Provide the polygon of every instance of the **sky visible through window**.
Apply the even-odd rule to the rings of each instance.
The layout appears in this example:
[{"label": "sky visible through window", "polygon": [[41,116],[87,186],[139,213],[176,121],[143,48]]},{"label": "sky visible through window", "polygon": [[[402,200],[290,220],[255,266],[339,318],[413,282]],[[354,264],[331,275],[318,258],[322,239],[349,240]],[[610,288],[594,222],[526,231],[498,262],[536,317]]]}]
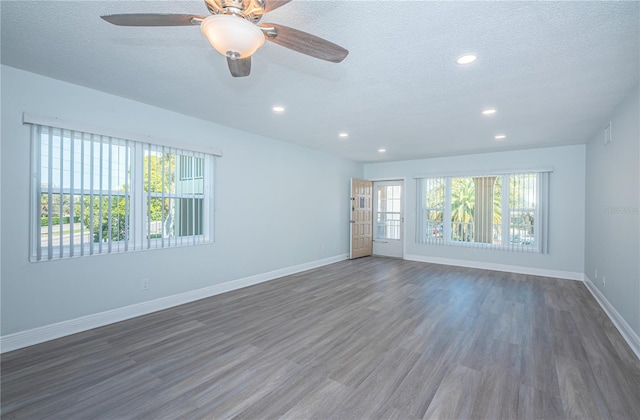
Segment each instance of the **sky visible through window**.
[{"label": "sky visible through window", "polygon": [[[132,153],[132,148],[115,139],[112,143],[96,143],[90,140],[77,138],[73,139],[73,174],[71,170],[72,163],[71,154],[71,136],[48,135],[43,133],[41,139],[41,185],[46,188],[49,182],[49,164],[52,170],[51,183],[53,188],[71,189],[72,185],[75,190],[87,190],[91,188],[101,191],[121,191],[126,183],[130,172]],[[93,162],[93,175],[89,169]]]}]

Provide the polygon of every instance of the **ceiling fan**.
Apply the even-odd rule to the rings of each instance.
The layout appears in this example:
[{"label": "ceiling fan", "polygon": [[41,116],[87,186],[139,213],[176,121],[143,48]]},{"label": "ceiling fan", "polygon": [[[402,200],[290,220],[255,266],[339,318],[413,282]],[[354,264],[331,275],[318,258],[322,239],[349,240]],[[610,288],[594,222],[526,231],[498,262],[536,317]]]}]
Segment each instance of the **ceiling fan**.
[{"label": "ceiling fan", "polygon": [[233,77],[244,77],[250,75],[251,65],[251,55],[264,44],[265,39],[292,50],[317,58],[337,63],[341,62],[348,54],[347,50],[326,40],[302,31],[281,25],[269,23],[258,24],[264,14],[276,9],[290,2],[292,0],[204,0],[211,16],[205,16],[182,14],[117,14],[100,16],[108,22],[120,26],[184,26],[199,25],[212,46],[221,54],[227,57],[228,67]]}]

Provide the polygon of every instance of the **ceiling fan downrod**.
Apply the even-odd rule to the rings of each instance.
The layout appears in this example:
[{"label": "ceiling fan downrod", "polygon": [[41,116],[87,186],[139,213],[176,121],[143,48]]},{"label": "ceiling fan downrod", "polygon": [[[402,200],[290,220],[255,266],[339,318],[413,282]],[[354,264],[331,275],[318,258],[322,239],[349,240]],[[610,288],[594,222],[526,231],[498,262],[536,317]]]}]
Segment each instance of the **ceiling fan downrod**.
[{"label": "ceiling fan downrod", "polygon": [[253,23],[259,22],[265,12],[265,0],[205,0],[205,3],[208,9],[211,14],[220,14],[235,15],[243,18]]}]

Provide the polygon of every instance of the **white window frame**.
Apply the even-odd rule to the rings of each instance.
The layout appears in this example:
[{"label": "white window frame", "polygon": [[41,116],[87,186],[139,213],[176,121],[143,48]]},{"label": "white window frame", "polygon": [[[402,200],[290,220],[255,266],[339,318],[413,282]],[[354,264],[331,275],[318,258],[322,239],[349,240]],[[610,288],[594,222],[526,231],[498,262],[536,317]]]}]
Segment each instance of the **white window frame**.
[{"label": "white window frame", "polygon": [[[494,249],[521,252],[548,253],[548,228],[549,176],[553,170],[549,167],[541,169],[499,171],[488,173],[455,173],[443,175],[438,174],[416,176],[417,199],[416,230],[416,242],[422,244]],[[501,244],[452,240],[451,210],[452,200],[452,179],[457,178],[491,177],[494,176],[501,177]],[[511,213],[514,209],[510,209],[510,185],[509,181],[511,175],[525,175],[527,174],[535,174],[537,179],[534,233],[533,244],[518,244],[510,242]],[[429,224],[426,218],[427,210],[431,209],[426,207],[426,182],[434,179],[443,180],[445,187],[443,217],[443,230],[442,237],[430,237],[427,231]]]},{"label": "white window frame", "polygon": [[[31,126],[31,214],[30,261],[41,261],[89,255],[96,255],[179,246],[189,246],[214,242],[214,210],[215,158],[223,155],[219,151],[207,148],[192,150],[167,146],[167,141],[150,142],[148,137],[143,141],[96,133],[83,125],[25,113],[22,121]],[[44,248],[41,242],[41,206],[42,194],[48,192],[42,190],[41,134],[43,129],[45,133],[55,133],[62,143],[66,143],[70,163],[69,174],[74,172],[74,157],[70,157],[75,143],[94,145],[108,143],[108,153],[111,158],[112,144],[125,147],[132,163],[128,168],[130,180],[125,181],[125,190],[114,192],[111,185],[94,192],[94,185],[84,185],[84,175],[80,186],[74,184],[74,176],[69,176],[69,187],[62,184],[62,174],[58,186],[54,187],[49,174],[48,189],[50,207],[54,195],[60,194],[61,211],[64,195],[70,195],[71,199],[80,197],[80,206],[84,209],[84,201],[88,196],[91,203],[95,193],[110,202],[115,195],[129,197],[125,212],[127,240],[108,240],[95,243],[91,235],[100,231],[93,231],[93,222],[90,228],[85,227],[83,221],[74,222],[75,206],[73,202],[69,204],[70,230],[74,231],[74,223],[79,223],[81,231],[79,243],[74,243],[74,233],[63,233],[63,213],[59,211],[61,219],[59,223],[60,235],[60,244],[53,245],[52,227],[53,221],[49,216],[48,239]],[[203,173],[197,178],[202,184],[203,193],[192,192],[185,195],[174,193],[144,191],[145,186],[143,165],[145,152],[152,150],[175,155],[175,160],[179,160],[181,156],[190,156],[203,159]],[[167,237],[151,238],[148,206],[145,202],[155,197],[177,200],[191,200],[193,232],[197,230],[202,233]],[[91,165],[91,169],[111,170],[112,159],[101,160],[98,167]],[[112,217],[108,216],[108,232],[112,234],[111,227]],[[202,215],[196,208],[202,198]],[[175,173],[175,182],[181,182],[180,173]],[[53,156],[49,154],[47,166],[52,165]],[[84,236],[88,231],[89,239],[84,241]],[[60,153],[60,166],[64,159]],[[83,130],[74,129],[80,125]],[[103,162],[109,162],[106,169]],[[111,215],[112,204],[108,209]],[[49,141],[54,137],[50,134]]]}]

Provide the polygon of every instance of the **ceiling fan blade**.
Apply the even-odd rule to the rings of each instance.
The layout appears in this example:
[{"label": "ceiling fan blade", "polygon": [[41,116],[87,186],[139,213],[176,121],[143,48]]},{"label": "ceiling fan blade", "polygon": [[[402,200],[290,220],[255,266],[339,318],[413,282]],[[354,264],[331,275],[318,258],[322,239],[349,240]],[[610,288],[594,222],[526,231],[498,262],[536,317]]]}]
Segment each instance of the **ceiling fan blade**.
[{"label": "ceiling fan blade", "polygon": [[249,75],[251,70],[251,56],[243,59],[232,59],[227,56],[227,61],[230,72],[233,77],[245,77]]},{"label": "ceiling fan blade", "polygon": [[277,44],[295,51],[317,58],[337,63],[341,62],[348,54],[348,51],[342,47],[321,38],[299,30],[280,25],[267,23],[259,25],[265,34],[266,39]]},{"label": "ceiling fan blade", "polygon": [[288,3],[292,1],[293,0],[264,0],[264,13],[266,13],[276,9],[287,4]]},{"label": "ceiling fan blade", "polygon": [[198,25],[206,17],[202,16],[181,14],[150,14],[118,14],[101,16],[101,18],[110,23],[120,26],[185,26]]}]

